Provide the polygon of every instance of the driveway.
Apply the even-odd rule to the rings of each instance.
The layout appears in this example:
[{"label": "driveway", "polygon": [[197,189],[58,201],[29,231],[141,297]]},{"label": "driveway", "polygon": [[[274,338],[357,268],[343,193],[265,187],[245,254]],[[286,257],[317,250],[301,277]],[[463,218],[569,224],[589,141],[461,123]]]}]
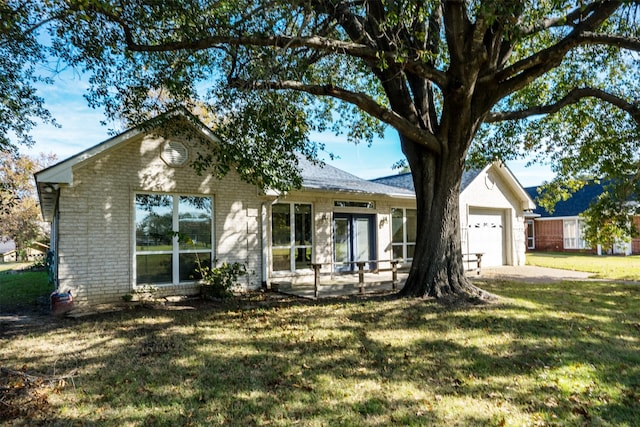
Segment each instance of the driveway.
[{"label": "driveway", "polygon": [[547,282],[567,280],[595,280],[590,278],[594,273],[533,266],[526,265],[524,266],[508,266],[483,268],[479,278],[484,279],[499,279],[520,281],[529,282]]}]

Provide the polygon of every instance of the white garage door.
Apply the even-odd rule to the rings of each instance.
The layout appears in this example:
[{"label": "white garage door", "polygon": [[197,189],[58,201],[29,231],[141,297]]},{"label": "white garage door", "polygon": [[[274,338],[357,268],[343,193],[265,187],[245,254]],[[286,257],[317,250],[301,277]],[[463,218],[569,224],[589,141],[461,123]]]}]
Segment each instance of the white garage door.
[{"label": "white garage door", "polygon": [[486,209],[479,209],[470,209],[469,215],[468,234],[468,253],[472,254],[477,253],[483,253],[482,260],[482,267],[497,266],[501,266],[505,264],[505,227],[504,229],[503,211]]}]

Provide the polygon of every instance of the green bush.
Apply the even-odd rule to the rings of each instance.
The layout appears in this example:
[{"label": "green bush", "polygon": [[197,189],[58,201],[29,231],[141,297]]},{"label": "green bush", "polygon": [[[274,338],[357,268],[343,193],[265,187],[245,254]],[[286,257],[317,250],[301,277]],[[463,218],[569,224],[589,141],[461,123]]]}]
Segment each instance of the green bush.
[{"label": "green bush", "polygon": [[232,288],[237,284],[238,278],[247,274],[246,265],[236,262],[230,264],[225,262],[218,267],[214,267],[202,266],[198,261],[197,272],[202,276],[200,289],[201,297],[205,299],[214,299],[227,298],[233,295]]}]

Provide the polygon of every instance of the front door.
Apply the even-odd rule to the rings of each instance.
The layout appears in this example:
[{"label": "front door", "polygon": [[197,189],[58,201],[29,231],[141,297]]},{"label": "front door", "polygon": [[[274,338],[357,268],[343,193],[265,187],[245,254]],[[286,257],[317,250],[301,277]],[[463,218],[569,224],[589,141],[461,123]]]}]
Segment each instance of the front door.
[{"label": "front door", "polygon": [[[334,213],[334,252],[335,270],[339,272],[353,271],[357,269],[356,261],[372,261],[376,259],[375,231],[375,215],[365,214],[352,214]],[[365,265],[365,269],[371,270],[375,269],[375,263],[371,262]]]}]

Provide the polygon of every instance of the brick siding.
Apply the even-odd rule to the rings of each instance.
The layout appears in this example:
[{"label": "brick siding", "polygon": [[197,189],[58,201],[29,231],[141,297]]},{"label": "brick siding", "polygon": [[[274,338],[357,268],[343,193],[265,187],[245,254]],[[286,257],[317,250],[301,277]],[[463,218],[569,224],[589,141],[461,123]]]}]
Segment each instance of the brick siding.
[{"label": "brick siding", "polygon": [[[243,182],[233,170],[222,181],[206,174],[199,177],[190,166],[170,167],[159,156],[166,140],[158,136],[148,135],[124,142],[111,149],[75,166],[73,172],[73,186],[61,186],[59,204],[59,289],[72,291],[77,302],[93,304],[120,300],[122,296],[131,292],[135,281],[133,274],[134,193],[139,192],[154,192],[176,194],[214,196],[215,255],[219,262],[243,262],[252,274],[245,278],[245,288],[260,287],[261,254],[259,218],[255,216],[261,205],[256,187]],[[183,286],[161,286],[160,294],[197,293],[197,287],[192,284]],[[193,160],[198,142],[184,140]]]}]

